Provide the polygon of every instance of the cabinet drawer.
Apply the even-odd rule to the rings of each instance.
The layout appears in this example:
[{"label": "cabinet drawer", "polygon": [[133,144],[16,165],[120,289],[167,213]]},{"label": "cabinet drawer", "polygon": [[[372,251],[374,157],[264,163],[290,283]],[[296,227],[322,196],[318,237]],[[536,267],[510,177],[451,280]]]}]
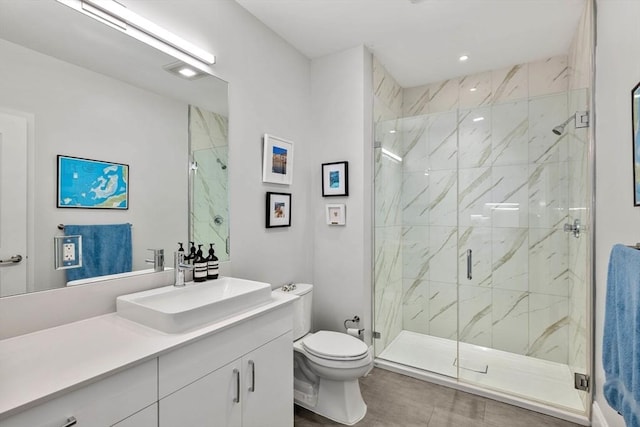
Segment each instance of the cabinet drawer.
[{"label": "cabinet drawer", "polygon": [[74,416],[77,421],[74,427],[109,427],[157,401],[157,358],[142,364],[110,376],[97,382],[73,391],[28,410],[17,414],[7,419],[0,421],[0,427],[60,427],[65,425],[67,418]]},{"label": "cabinet drawer", "polygon": [[159,358],[159,398],[163,398],[225,365],[231,361],[272,340],[291,330],[293,321],[291,306],[285,306],[246,321],[188,345],[175,350]]}]

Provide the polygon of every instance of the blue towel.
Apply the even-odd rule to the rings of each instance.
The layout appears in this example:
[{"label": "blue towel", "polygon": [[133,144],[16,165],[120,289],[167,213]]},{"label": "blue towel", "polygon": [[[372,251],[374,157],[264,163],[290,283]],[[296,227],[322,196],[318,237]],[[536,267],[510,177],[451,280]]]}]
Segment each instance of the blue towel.
[{"label": "blue towel", "polygon": [[603,365],[605,372],[604,395],[610,406],[622,415],[628,427],[640,427],[640,250],[631,248],[618,244],[613,247],[611,252],[608,272],[603,343]]},{"label": "blue towel", "polygon": [[132,271],[132,253],[131,224],[113,224],[109,225],[65,225],[65,235],[82,235],[82,267],[67,269],[67,281],[82,279],[92,277],[128,272]]}]

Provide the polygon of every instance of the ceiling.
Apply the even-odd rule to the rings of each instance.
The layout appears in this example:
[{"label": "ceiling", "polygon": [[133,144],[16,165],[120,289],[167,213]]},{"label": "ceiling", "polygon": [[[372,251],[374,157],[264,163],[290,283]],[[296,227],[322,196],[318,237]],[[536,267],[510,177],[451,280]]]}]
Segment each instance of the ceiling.
[{"label": "ceiling", "polygon": [[[412,87],[449,78],[505,67],[567,53],[581,15],[587,0],[235,0],[241,5],[306,56],[312,59],[360,45],[368,47],[402,87]],[[470,59],[463,64],[457,59],[465,53]]]}]

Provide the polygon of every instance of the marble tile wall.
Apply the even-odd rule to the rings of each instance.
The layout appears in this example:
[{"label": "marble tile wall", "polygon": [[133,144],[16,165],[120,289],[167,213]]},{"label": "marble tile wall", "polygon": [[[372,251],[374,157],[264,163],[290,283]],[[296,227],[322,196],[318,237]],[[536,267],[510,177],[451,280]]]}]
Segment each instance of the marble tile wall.
[{"label": "marble tile wall", "polygon": [[[192,157],[198,163],[198,168],[193,177],[193,203],[191,211],[191,234],[197,244],[202,244],[204,255],[208,253],[209,243],[214,243],[215,252],[220,261],[225,261],[229,259],[229,255],[226,251],[226,241],[229,234],[228,189],[228,119],[215,113],[209,112],[198,107],[190,106],[189,117],[190,147]],[[221,218],[222,222],[217,223],[211,219],[215,217]]]},{"label": "marble tile wall", "polygon": [[401,204],[402,190],[402,163],[382,151],[395,154],[401,152],[401,133],[398,128],[402,111],[402,88],[374,57],[373,69],[375,141],[374,156],[374,204],[374,245],[374,329],[381,334],[381,338],[374,340],[374,352],[377,357],[403,328],[403,291],[402,268],[403,264],[402,235],[403,230]]}]

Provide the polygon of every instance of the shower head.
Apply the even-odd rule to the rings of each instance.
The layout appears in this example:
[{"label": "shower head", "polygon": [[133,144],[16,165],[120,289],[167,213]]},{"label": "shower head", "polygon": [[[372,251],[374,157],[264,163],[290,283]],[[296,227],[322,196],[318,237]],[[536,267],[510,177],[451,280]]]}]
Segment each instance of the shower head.
[{"label": "shower head", "polygon": [[552,129],[552,132],[556,135],[562,135],[564,132],[566,126],[570,121],[575,119],[575,115],[572,115],[560,125],[556,126]]},{"label": "shower head", "polygon": [[552,132],[557,135],[562,135],[566,126],[566,124],[561,124],[563,125],[559,125],[553,128]]},{"label": "shower head", "polygon": [[575,120],[575,124],[576,128],[588,127],[589,123],[589,116],[588,111],[579,111],[571,116],[561,124],[553,128],[552,131],[555,135],[561,135],[563,134],[567,124],[572,120]]},{"label": "shower head", "polygon": [[222,162],[218,157],[216,160],[221,166],[221,169],[226,170],[227,166],[227,165]]}]

